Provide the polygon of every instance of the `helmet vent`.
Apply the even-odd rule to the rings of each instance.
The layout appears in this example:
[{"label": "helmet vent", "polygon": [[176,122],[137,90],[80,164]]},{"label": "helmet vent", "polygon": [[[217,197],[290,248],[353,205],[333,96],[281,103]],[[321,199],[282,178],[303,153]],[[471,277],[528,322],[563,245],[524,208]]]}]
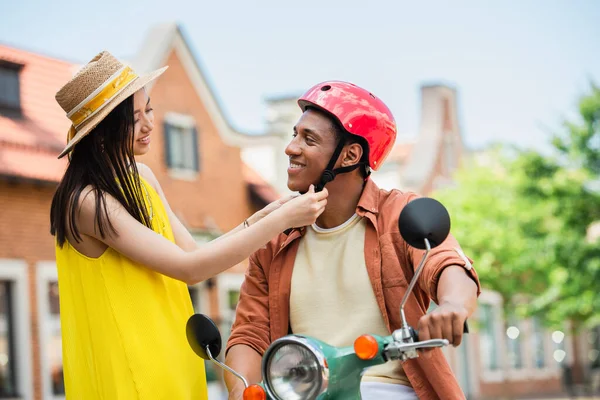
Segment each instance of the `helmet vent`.
[{"label": "helmet vent", "polygon": [[368,94],[374,99],[376,99],[376,97],[371,93]]},{"label": "helmet vent", "polygon": [[321,87],[322,92],[323,91],[327,91],[331,89],[331,86],[329,85],[325,85]]}]

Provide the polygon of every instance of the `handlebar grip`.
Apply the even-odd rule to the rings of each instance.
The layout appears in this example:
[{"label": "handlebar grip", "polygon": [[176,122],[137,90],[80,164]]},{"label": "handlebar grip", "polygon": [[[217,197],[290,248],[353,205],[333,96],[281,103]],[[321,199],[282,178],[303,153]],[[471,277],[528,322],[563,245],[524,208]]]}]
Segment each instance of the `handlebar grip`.
[{"label": "handlebar grip", "polygon": [[[411,329],[411,335],[413,339],[414,342],[419,341],[418,334],[418,330],[414,329],[411,326],[410,331]],[[463,329],[463,333],[469,333],[469,327],[466,319],[464,322]]]}]

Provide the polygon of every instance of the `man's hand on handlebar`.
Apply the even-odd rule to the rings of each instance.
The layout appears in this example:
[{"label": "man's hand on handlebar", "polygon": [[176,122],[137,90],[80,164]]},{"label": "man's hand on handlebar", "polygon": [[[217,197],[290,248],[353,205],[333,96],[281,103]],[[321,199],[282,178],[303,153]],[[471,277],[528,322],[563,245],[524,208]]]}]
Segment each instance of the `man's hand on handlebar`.
[{"label": "man's hand on handlebar", "polygon": [[419,339],[420,341],[432,339],[447,339],[449,343],[456,347],[461,343],[463,335],[464,324],[470,314],[464,305],[448,301],[443,303],[433,311],[425,315],[419,320],[418,325]]}]

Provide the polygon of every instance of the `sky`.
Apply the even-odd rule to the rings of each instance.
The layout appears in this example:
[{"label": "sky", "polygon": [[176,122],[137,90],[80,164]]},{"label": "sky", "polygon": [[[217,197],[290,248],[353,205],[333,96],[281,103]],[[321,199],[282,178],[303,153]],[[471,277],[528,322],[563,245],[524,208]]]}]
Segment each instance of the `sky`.
[{"label": "sky", "polygon": [[130,0],[105,0],[95,3],[30,0],[0,0],[0,43],[13,46],[80,63],[86,62],[104,48],[119,57],[132,59],[152,25],[176,21],[183,28],[224,111],[233,126],[242,131],[261,132],[265,125],[265,98],[280,95],[299,95],[316,83],[331,79],[351,81],[370,90],[384,101],[395,115],[400,136],[410,138],[418,132],[420,116],[420,85],[433,83],[449,84],[458,90],[460,125],[468,147],[479,148],[498,141],[540,149],[548,145],[550,134],[561,130],[561,120],[575,113],[578,97],[588,90],[590,79],[600,83],[600,0],[417,1],[391,0],[307,0],[300,2],[277,0],[236,1]]}]

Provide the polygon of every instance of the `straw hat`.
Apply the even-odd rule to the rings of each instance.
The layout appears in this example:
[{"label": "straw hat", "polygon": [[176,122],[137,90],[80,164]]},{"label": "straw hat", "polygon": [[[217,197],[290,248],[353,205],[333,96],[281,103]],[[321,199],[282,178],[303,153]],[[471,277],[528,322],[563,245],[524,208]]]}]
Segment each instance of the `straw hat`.
[{"label": "straw hat", "polygon": [[69,131],[66,148],[61,152],[58,159],[69,153],[77,143],[95,127],[119,104],[140,89],[163,73],[168,67],[161,68],[145,75],[139,76],[128,66],[118,60],[107,51],[103,51],[96,56],[56,93],[56,100],[73,123]]}]

